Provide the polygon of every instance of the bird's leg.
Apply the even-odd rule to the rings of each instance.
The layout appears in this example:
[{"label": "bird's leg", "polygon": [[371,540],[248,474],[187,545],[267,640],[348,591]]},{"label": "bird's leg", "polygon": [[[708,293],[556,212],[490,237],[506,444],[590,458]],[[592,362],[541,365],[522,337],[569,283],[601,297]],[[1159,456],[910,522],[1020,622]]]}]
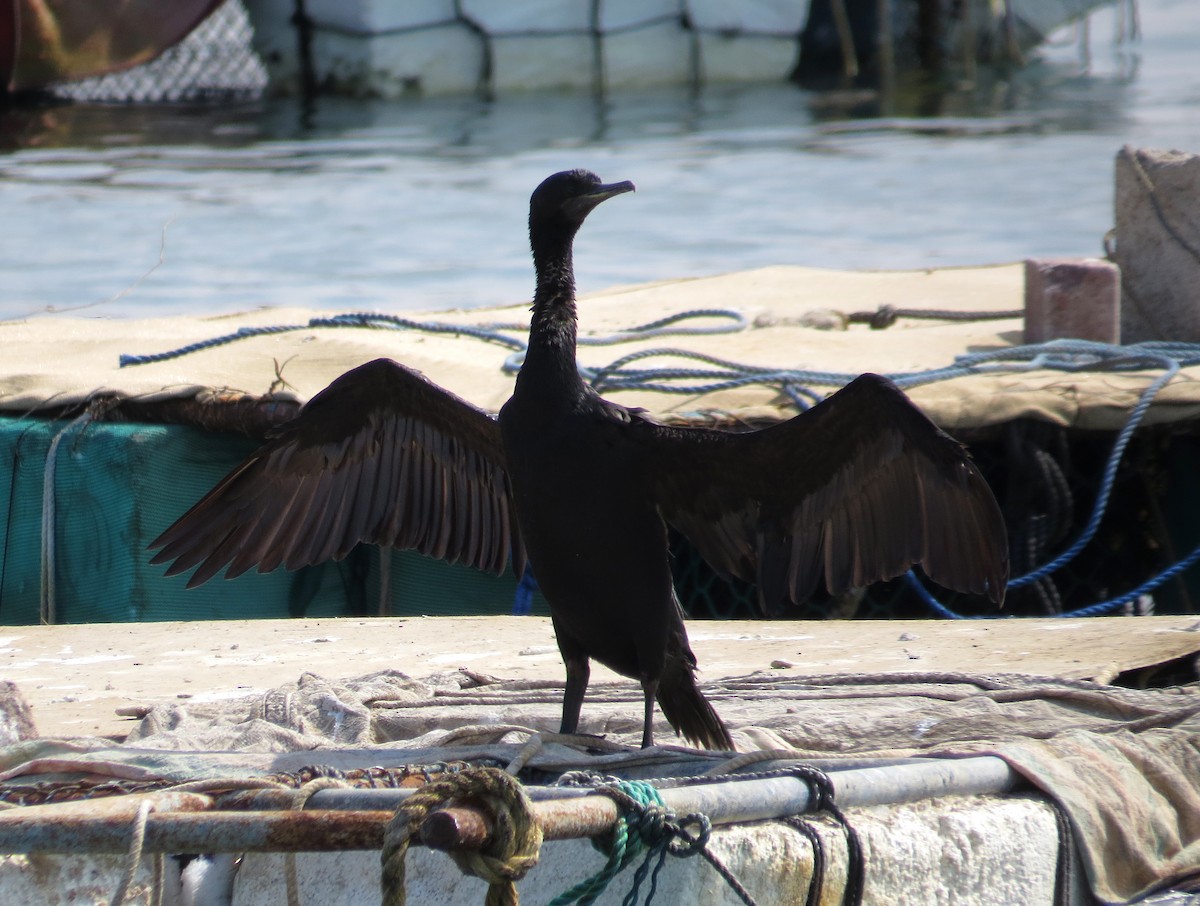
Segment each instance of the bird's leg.
[{"label": "bird's leg", "polygon": [[590,665],[587,656],[582,654],[573,654],[569,656],[564,654],[564,661],[566,669],[566,682],[563,703],[562,721],[560,727],[560,734],[571,734],[577,731],[581,708],[590,677]]},{"label": "bird's leg", "polygon": [[653,735],[653,722],[657,688],[659,684],[658,680],[644,680],[641,683],[644,693],[644,726],[641,747],[648,748],[654,746]]}]

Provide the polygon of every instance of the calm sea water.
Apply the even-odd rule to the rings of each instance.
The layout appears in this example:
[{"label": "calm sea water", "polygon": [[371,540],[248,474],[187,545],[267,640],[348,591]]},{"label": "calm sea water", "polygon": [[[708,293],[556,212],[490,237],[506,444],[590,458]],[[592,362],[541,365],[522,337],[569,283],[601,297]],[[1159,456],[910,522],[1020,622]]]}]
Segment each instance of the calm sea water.
[{"label": "calm sea water", "polygon": [[294,304],[329,310],[414,310],[516,303],[528,299],[532,277],[524,232],[528,195],[541,178],[558,169],[586,165],[608,180],[633,179],[639,191],[606,205],[590,220],[576,247],[581,289],[782,264],[851,268],[904,268],[1013,261],[1029,256],[1099,254],[1112,218],[1113,158],[1123,144],[1200,151],[1200,4],[1194,0],[1142,0],[1140,42],[1115,45],[1113,16],[1104,12],[1091,20],[1088,60],[1069,33],[1014,76],[943,95],[907,90],[884,116],[869,98],[806,92],[782,85],[620,94],[603,99],[565,95],[382,103],[323,100],[309,113],[289,101],[213,109],[73,106],[0,113],[0,319],[63,312],[102,317],[211,312]]}]

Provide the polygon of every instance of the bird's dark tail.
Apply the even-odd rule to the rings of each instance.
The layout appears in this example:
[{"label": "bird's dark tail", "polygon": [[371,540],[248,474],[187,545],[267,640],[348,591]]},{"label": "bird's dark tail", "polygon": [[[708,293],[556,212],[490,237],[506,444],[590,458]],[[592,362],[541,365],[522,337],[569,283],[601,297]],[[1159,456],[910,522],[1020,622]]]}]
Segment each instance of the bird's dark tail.
[{"label": "bird's dark tail", "polygon": [[709,749],[732,750],[734,746],[728,730],[719,716],[698,688],[692,669],[681,660],[669,657],[658,686],[656,697],[664,715],[676,732],[698,746]]}]

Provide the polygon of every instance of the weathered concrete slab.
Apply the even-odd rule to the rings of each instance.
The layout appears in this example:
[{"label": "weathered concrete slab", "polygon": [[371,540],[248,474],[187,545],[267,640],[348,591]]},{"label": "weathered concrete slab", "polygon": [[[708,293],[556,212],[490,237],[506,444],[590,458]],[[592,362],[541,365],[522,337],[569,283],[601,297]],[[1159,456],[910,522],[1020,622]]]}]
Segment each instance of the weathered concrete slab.
[{"label": "weathered concrete slab", "polygon": [[[16,683],[28,700],[43,736],[107,735],[123,738],[136,721],[116,715],[116,708],[242,696],[280,686],[309,670],[334,679],[392,667],[417,678],[461,667],[510,679],[563,680],[563,671],[549,619],[535,617],[426,617],[30,626],[0,628],[0,675]],[[917,672],[1002,672],[1106,681],[1126,670],[1162,663],[1200,650],[1196,616],[939,622],[926,621],[691,621],[689,630],[705,682],[762,671],[798,674]],[[620,679],[599,665],[594,665],[593,683]]]},{"label": "weathered concrete slab", "polygon": [[[863,906],[916,906],[953,901],[958,906],[1051,906],[1058,850],[1052,809],[1032,799],[965,798],[854,810],[848,816],[862,840],[868,868],[865,879]],[[805,902],[812,875],[812,849],[795,829],[775,823],[719,828],[713,834],[710,850],[734,873],[760,906],[794,906]],[[344,906],[373,901],[379,878],[377,855],[309,855],[298,872],[303,890],[311,891],[313,901]],[[545,903],[599,869],[605,860],[586,840],[544,844],[540,863],[518,887],[523,903]],[[484,883],[463,877],[444,854],[414,850],[409,854],[409,903],[473,906],[483,901]],[[709,864],[698,858],[667,859],[655,902],[737,906],[742,902]],[[281,856],[248,858],[239,877],[235,902],[255,906],[278,903]],[[821,904],[841,904],[846,877],[846,848],[843,833],[830,823],[817,822],[828,862]],[[627,896],[633,881],[632,866],[597,899],[598,906],[617,906]],[[318,891],[329,891],[327,900]]]},{"label": "weathered concrete slab", "polygon": [[[866,859],[864,906],[917,906],[952,902],[959,906],[1050,906],[1053,902],[1058,846],[1055,818],[1049,806],[1032,798],[953,797],[942,800],[850,810],[847,816],[861,838]],[[812,879],[813,854],[809,842],[797,831],[778,822],[715,829],[708,848],[734,874],[761,906],[791,906],[804,902]],[[0,902],[60,906],[109,902],[121,874],[124,856],[37,855],[0,857]],[[380,862],[376,852],[300,854],[295,862],[300,902],[325,906],[351,906],[379,902]],[[484,900],[484,882],[463,876],[446,855],[414,847],[407,856],[408,902],[432,906],[474,906]],[[585,839],[544,844],[539,864],[517,887],[524,903],[544,903],[601,868],[605,859]],[[717,872],[700,858],[668,859],[660,876],[656,902],[733,906],[741,902]],[[273,906],[285,900],[285,863],[283,855],[248,854],[237,873],[233,901],[240,906]],[[841,830],[826,821],[816,822],[827,861],[821,904],[840,904],[846,878],[846,844]],[[607,906],[621,903],[632,887],[634,866],[616,878],[596,903]],[[149,858],[144,859],[127,903],[148,904],[153,874]],[[1069,903],[1088,903],[1077,887]],[[178,864],[168,858],[167,869],[178,873]]]},{"label": "weathered concrete slab", "polygon": [[1117,155],[1115,207],[1116,257],[1123,279],[1121,334],[1123,342],[1131,343],[1149,340],[1200,341],[1200,155],[1170,150],[1138,149],[1126,145]]}]

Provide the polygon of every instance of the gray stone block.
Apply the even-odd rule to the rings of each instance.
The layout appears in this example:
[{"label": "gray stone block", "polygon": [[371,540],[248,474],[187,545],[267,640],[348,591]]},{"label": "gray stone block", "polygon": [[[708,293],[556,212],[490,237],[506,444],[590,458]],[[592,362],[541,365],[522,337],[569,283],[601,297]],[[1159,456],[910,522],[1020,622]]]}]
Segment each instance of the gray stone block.
[{"label": "gray stone block", "polygon": [[10,745],[23,740],[36,738],[38,734],[35,727],[31,709],[16,684],[9,681],[0,681],[0,746]]},{"label": "gray stone block", "polygon": [[1122,273],[1121,337],[1127,343],[1154,340],[1200,341],[1200,155],[1183,152],[1125,147],[1117,154],[1115,209],[1116,259]]}]

